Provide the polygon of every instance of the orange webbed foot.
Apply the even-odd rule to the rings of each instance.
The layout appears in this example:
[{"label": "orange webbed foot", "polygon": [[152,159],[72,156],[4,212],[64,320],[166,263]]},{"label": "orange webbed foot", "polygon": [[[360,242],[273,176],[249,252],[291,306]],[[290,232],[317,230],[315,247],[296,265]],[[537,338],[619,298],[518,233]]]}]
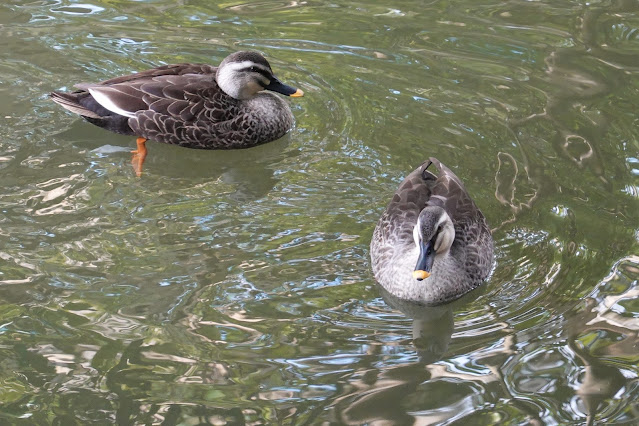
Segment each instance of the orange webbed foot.
[{"label": "orange webbed foot", "polygon": [[142,167],[147,154],[147,150],[145,144],[148,139],[139,136],[136,140],[137,146],[136,150],[131,151],[133,155],[131,161],[132,165],[137,177],[140,177],[142,174]]}]

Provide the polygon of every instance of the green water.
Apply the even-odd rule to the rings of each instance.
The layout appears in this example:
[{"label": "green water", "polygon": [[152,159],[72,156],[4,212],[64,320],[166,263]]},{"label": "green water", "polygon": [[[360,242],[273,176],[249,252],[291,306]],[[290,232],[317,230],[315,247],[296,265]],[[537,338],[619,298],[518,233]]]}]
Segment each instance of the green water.
[{"label": "green water", "polygon": [[[307,1],[257,2],[44,0],[4,2],[0,7],[0,424],[9,424],[433,424],[523,424],[636,423],[639,416],[639,64],[639,4],[634,1]],[[218,63],[230,52],[249,49],[263,51],[281,80],[305,91],[305,98],[289,99],[297,126],[283,139],[248,150],[230,152],[198,151],[150,142],[144,176],[135,178],[130,162],[133,138],[111,134],[82,121],[48,100],[47,93],[175,61]],[[450,306],[421,310],[383,297],[370,272],[369,243],[376,222],[401,179],[429,156],[436,156],[460,176],[494,229],[497,266],[486,285]]]}]

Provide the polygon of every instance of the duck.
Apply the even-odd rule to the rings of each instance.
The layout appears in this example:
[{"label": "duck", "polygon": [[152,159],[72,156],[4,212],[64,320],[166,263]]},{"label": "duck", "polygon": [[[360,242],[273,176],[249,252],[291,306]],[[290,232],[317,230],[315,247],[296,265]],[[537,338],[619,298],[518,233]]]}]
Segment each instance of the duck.
[{"label": "duck", "polygon": [[[482,284],[489,276],[494,265],[493,241],[490,229],[483,214],[472,199],[462,182],[451,170],[435,158],[431,157],[408,175],[399,186],[375,227],[370,246],[371,265],[376,281],[390,294],[400,299],[424,305],[441,305],[455,300]],[[440,171],[436,174],[427,169],[433,164]]]},{"label": "duck", "polygon": [[273,92],[292,97],[300,97],[304,95],[302,90],[284,84],[275,77],[268,61],[260,53],[253,51],[240,51],[228,55],[217,67],[207,64],[183,63],[166,65],[92,84],[82,83],[73,86],[79,90],[71,92],[54,91],[50,93],[51,100],[69,111],[81,116],[90,123],[116,133],[136,136],[137,149],[133,151],[132,163],[137,175],[141,175],[143,162],[147,154],[146,141],[150,140],[197,149],[237,149],[248,148],[279,139],[293,127],[294,117],[287,103]]}]

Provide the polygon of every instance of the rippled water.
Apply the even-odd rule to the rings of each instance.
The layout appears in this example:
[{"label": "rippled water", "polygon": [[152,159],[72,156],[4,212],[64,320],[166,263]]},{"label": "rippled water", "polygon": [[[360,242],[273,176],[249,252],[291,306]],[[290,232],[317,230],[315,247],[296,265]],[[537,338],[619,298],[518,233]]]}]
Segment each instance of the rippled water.
[{"label": "rippled water", "polygon": [[[0,422],[11,424],[81,424],[115,422],[122,424],[418,424],[443,423],[476,424],[635,423],[639,417],[639,151],[636,113],[639,109],[639,7],[635,1],[483,1],[325,2],[91,1],[87,3],[47,0],[4,2],[0,7],[0,183]],[[306,97],[290,101],[298,124],[281,140],[245,151],[207,153],[150,142],[144,176],[136,179],[129,161],[134,139],[105,132],[65,112],[47,99],[48,92],[176,61],[219,63],[228,53],[243,49],[264,51],[280,79],[305,90]],[[432,154],[452,168],[464,181],[494,229],[497,267],[489,283],[449,306],[427,309],[403,304],[382,294],[370,272],[368,246],[374,225],[403,176]]]}]

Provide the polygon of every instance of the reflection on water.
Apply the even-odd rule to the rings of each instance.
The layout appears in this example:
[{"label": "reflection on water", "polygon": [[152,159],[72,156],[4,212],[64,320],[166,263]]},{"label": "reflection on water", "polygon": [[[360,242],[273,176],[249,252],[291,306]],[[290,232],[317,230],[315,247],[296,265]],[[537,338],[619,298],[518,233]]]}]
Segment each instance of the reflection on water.
[{"label": "reflection on water", "polygon": [[[638,322],[639,150],[636,135],[638,6],[636,2],[405,2],[395,5],[379,2],[185,2],[181,1],[10,2],[0,6],[0,76],[3,98],[0,109],[0,424],[211,424],[422,423],[507,424],[634,423],[639,416]],[[283,79],[308,93],[292,106],[297,126],[281,140],[244,151],[202,152],[150,142],[144,177],[136,180],[129,165],[133,140],[98,129],[55,107],[46,97],[51,90],[68,89],[69,81],[98,81],[161,64],[184,61],[217,63],[233,50],[262,50]],[[375,223],[405,171],[435,154],[460,176],[494,229],[497,267],[490,281],[452,305],[432,309],[404,303],[383,294],[370,273],[368,246]]]}]

